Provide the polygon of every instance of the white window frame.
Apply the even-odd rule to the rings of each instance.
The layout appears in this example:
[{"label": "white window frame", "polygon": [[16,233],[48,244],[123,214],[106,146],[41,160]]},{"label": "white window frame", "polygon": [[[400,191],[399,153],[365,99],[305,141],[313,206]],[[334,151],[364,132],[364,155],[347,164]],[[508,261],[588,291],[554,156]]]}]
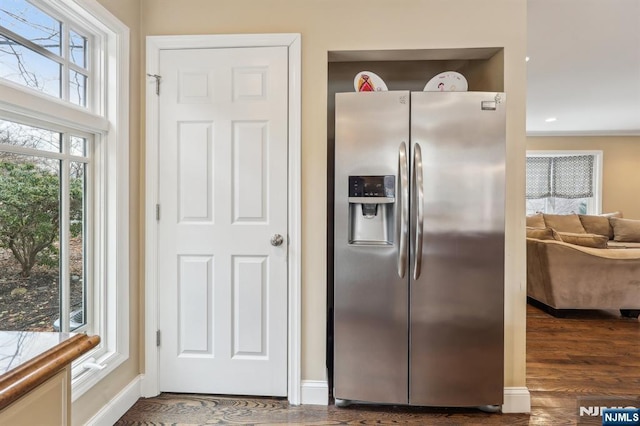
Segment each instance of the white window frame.
[{"label": "white window frame", "polygon": [[94,233],[92,237],[93,277],[99,278],[93,289],[93,313],[94,329],[88,332],[101,336],[101,341],[98,346],[74,362],[72,366],[72,401],[74,401],[129,358],[129,130],[129,28],[116,18],[95,0],[30,0],[35,4],[55,16],[74,23],[74,31],[90,31],[94,42],[90,46],[91,74],[96,85],[89,84],[87,96],[91,97],[86,109],[12,82],[0,79],[0,115],[17,118],[22,117],[32,123],[37,120],[51,125],[74,129],[93,134],[96,148],[93,153],[94,175]]},{"label": "white window frame", "polygon": [[571,156],[590,155],[594,156],[594,163],[593,188],[594,196],[588,207],[588,214],[601,214],[602,210],[602,189],[603,167],[603,151],[599,150],[526,150],[526,157],[550,157]]}]

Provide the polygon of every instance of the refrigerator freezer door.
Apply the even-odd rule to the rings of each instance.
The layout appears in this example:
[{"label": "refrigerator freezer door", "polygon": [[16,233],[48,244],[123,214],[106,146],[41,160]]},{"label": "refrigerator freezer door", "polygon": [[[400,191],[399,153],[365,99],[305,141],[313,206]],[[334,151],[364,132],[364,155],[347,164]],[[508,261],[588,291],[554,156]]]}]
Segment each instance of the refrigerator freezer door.
[{"label": "refrigerator freezer door", "polygon": [[[409,182],[399,171],[400,146],[404,142],[408,152],[409,134],[409,92],[376,92],[372,93],[342,93],[336,95],[335,199],[334,218],[335,233],[334,238],[334,397],[340,399],[404,404],[408,403],[408,301],[407,274],[400,278],[407,266],[398,264],[404,260],[408,264],[408,256],[399,256],[401,218],[408,190],[402,191],[403,182]],[[349,203],[349,176],[386,176],[395,175],[395,199],[393,204],[379,204],[377,208],[361,208],[367,204]],[[379,214],[382,208],[388,208],[387,220],[392,220],[390,244],[349,243],[349,220],[376,220],[361,217],[366,211]],[[405,174],[408,157],[404,154]]]},{"label": "refrigerator freezer door", "polygon": [[[418,279],[410,283],[410,347],[409,400],[412,405],[449,406],[500,405],[503,398],[504,223],[505,115],[504,94],[473,92],[412,92],[411,116],[412,156],[421,148],[423,179],[423,221],[421,273]],[[495,109],[482,109],[482,101],[495,101],[496,94],[501,97]],[[412,237],[411,256],[416,254],[416,238]],[[416,207],[412,206],[414,224]]]}]

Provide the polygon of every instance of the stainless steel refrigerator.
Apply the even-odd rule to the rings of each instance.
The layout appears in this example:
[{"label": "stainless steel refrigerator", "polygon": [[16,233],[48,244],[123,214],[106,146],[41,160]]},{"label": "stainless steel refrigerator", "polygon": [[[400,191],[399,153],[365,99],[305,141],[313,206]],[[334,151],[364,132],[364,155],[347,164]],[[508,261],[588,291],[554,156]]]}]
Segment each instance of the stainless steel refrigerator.
[{"label": "stainless steel refrigerator", "polygon": [[505,97],[504,93],[466,92],[394,92],[336,93],[334,236],[334,329],[333,390],[337,405],[355,401],[432,406],[500,406],[503,400],[504,223],[505,195]]}]

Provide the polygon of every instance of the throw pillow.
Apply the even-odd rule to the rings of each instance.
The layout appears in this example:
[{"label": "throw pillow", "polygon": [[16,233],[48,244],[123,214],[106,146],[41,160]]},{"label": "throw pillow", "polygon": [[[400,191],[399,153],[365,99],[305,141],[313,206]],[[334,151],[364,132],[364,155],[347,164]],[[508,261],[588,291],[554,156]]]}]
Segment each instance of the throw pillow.
[{"label": "throw pillow", "polygon": [[557,232],[558,236],[560,237],[561,241],[568,243],[587,247],[598,248],[607,248],[607,244],[609,240],[608,236],[594,234],[582,233],[577,233]]},{"label": "throw pillow", "polygon": [[580,233],[586,233],[586,232],[577,214],[560,215],[552,214],[543,214],[545,225],[554,229],[559,232]]},{"label": "throw pillow", "polygon": [[526,227],[526,238],[532,238],[542,240],[555,240],[554,232],[555,231],[551,228]]},{"label": "throw pillow", "polygon": [[614,241],[627,242],[640,242],[640,220],[636,220],[619,218],[613,218],[613,217],[609,219],[613,228],[614,234]]},{"label": "throw pillow", "polygon": [[613,239],[613,228],[609,222],[609,218],[604,216],[588,215],[579,215],[579,218],[586,232],[586,233],[603,235],[608,237],[609,239]]},{"label": "throw pillow", "polygon": [[546,227],[543,216],[541,213],[536,213],[538,214],[530,215],[526,216],[526,225],[527,227],[538,228],[544,228]]}]

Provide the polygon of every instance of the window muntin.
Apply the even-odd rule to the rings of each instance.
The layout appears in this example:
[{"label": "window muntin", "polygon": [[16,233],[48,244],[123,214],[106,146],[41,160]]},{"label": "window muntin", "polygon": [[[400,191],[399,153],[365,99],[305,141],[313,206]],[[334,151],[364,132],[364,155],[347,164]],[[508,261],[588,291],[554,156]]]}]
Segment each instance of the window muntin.
[{"label": "window muntin", "polygon": [[89,58],[91,51],[89,38],[81,33],[71,21],[59,20],[26,0],[6,0],[0,6],[0,77],[82,107],[87,107],[91,101],[88,97],[90,79]]},{"label": "window muntin", "polygon": [[89,291],[88,287],[92,285],[93,281],[87,273],[88,269],[87,264],[91,259],[87,254],[88,231],[90,220],[89,209],[87,203],[89,189],[87,175],[89,167],[88,162],[69,161],[69,205],[70,209],[68,219],[69,230],[68,253],[68,259],[69,263],[68,272],[69,279],[68,286],[69,295],[68,300],[70,304],[68,309],[69,315],[69,331],[77,331],[88,323],[89,311],[90,307],[87,302],[87,298]]},{"label": "window muntin", "polygon": [[[68,132],[45,129],[11,121],[0,119],[0,223],[0,250],[3,266],[0,270],[0,277],[6,285],[12,286],[11,293],[0,299],[0,329],[36,331],[77,331],[86,324],[90,314],[87,310],[87,288],[92,282],[87,273],[88,267],[87,245],[91,214],[87,201],[90,195],[88,174],[90,157],[78,155],[77,146],[87,146],[87,136],[73,136]],[[58,151],[44,149],[55,145],[57,140]]]}]

